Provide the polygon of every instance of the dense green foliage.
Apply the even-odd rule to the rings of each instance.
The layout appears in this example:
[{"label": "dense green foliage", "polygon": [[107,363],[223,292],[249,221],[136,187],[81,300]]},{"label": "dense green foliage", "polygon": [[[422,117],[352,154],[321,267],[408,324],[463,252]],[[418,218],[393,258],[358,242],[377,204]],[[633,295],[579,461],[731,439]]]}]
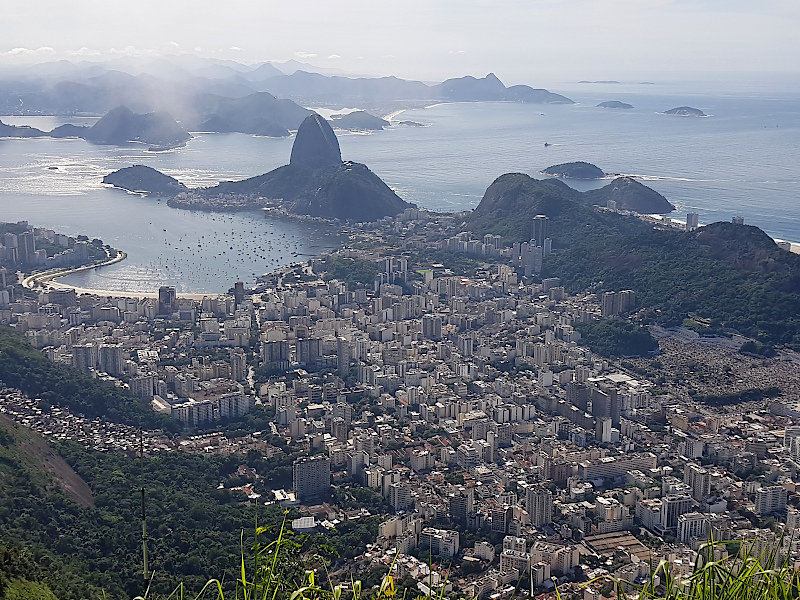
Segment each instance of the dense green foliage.
[{"label": "dense green foliage", "polygon": [[469,227],[478,234],[492,233],[502,235],[507,242],[530,239],[533,217],[538,214],[550,216],[549,234],[553,241],[554,254],[545,259],[543,277],[559,276],[569,291],[633,289],[639,305],[651,309],[642,317],[667,326],[680,325],[691,314],[709,322],[708,332],[736,331],[765,343],[800,348],[800,256],[782,250],[759,228],[729,223],[715,223],[692,232],[656,229],[637,218],[595,211],[580,203],[578,193],[557,181],[536,181],[521,173],[499,177],[487,191],[480,205],[469,218]]},{"label": "dense green foliage", "polygon": [[[293,455],[284,452],[266,460],[255,451],[246,455],[195,455],[171,451],[139,459],[119,453],[105,453],[86,450],[73,442],[58,445],[60,453],[92,489],[96,507],[81,507],[55,490],[48,476],[24,453],[25,446],[11,428],[0,429],[0,535],[3,539],[30,548],[31,556],[55,575],[45,580],[62,600],[85,597],[99,597],[100,587],[112,598],[130,598],[143,592],[141,568],[141,487],[145,486],[150,564],[155,573],[151,591],[168,594],[180,582],[198,591],[210,577],[224,578],[226,587],[234,581],[240,560],[242,531],[246,548],[252,544],[255,520],[264,525],[280,523],[284,515],[280,507],[262,505],[272,489],[291,487]],[[378,528],[375,518],[342,522],[335,531],[297,537],[302,552],[323,551],[332,556],[351,557],[363,551],[364,545],[374,540]],[[7,569],[7,580],[23,577],[35,581],[33,567],[22,562],[22,568]],[[243,493],[229,489],[247,483],[261,496],[261,506],[252,505]],[[239,466],[245,464],[258,472],[256,479],[233,476]]]},{"label": "dense green foliage", "polygon": [[414,262],[422,264],[435,263],[441,264],[445,268],[450,270],[453,275],[458,275],[473,276],[479,264],[479,261],[462,253],[456,253],[443,250],[437,250],[425,249],[413,253]]},{"label": "dense green foliage", "polygon": [[745,402],[756,401],[768,398],[774,398],[780,396],[782,392],[779,388],[773,386],[768,388],[753,388],[737,392],[718,395],[709,395],[697,396],[695,399],[709,405],[716,406],[723,406]]},{"label": "dense green foliage", "polygon": [[582,323],[576,323],[576,329],[580,332],[582,337],[581,344],[586,345],[595,353],[605,356],[621,357],[636,356],[645,356],[649,353],[658,349],[658,343],[652,336],[647,328],[630,323],[626,321],[607,319],[596,321],[590,321]]},{"label": "dense green foliage", "polygon": [[373,288],[375,277],[381,271],[377,264],[371,261],[358,258],[348,258],[336,255],[327,258],[325,265],[326,279],[336,279],[344,282],[348,284],[349,289],[368,288]]},{"label": "dense green foliage", "polygon": [[48,573],[37,564],[32,555],[18,547],[9,545],[0,541],[0,596],[6,600],[14,599],[23,600],[51,600],[55,598],[48,586],[44,581],[48,576],[52,577],[55,573]]},{"label": "dense green foliage", "polygon": [[23,579],[19,579],[11,582],[4,592],[3,600],[58,600],[47,585],[43,583],[30,581]]},{"label": "dense green foliage", "polygon": [[[711,540],[700,548],[691,572],[687,577],[676,577],[671,564],[666,560],[651,566],[652,574],[640,585],[635,585],[623,580],[607,577],[618,598],[625,600],[630,597],[637,597],[643,600],[795,600],[800,583],[800,572],[793,567],[788,556],[784,559],[779,556],[779,541],[767,548],[760,555],[756,552],[753,543],[728,544]],[[738,551],[718,560],[709,558],[727,549]]]},{"label": "dense green foliage", "polygon": [[66,365],[54,363],[27,343],[25,339],[6,326],[0,326],[0,381],[9,387],[18,388],[32,398],[41,398],[46,405],[66,406],[71,410],[89,417],[103,416],[112,421],[153,428],[175,429],[179,424],[153,411],[148,401],[134,397],[126,391],[99,380],[89,377]]}]

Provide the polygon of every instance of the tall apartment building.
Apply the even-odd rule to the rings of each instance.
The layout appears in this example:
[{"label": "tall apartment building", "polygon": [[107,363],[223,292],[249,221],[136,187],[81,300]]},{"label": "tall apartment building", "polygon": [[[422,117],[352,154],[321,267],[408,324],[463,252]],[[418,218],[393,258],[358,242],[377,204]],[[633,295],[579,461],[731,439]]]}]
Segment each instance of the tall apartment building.
[{"label": "tall apartment building", "polygon": [[711,487],[711,479],[710,474],[705,468],[693,463],[688,463],[684,470],[684,481],[691,489],[692,498],[699,501],[705,499],[710,495]]},{"label": "tall apartment building", "polygon": [[241,382],[247,378],[247,358],[243,350],[239,348],[230,350],[231,372],[231,378],[236,381]]},{"label": "tall apartment building", "polygon": [[787,505],[788,491],[782,486],[776,485],[761,488],[756,491],[755,498],[755,505],[756,513],[761,516],[785,512]]},{"label": "tall apartment building", "polygon": [[442,320],[440,316],[436,315],[424,315],[422,319],[422,324],[423,336],[428,339],[435,341],[438,341],[442,339]]},{"label": "tall apartment building", "polygon": [[176,288],[173,286],[160,286],[158,294],[158,314],[165,314],[172,313],[177,307],[177,297]]},{"label": "tall apartment building", "polygon": [[608,317],[622,314],[631,310],[635,307],[636,301],[635,291],[629,290],[624,290],[619,292],[604,292],[601,297],[601,316]]},{"label": "tall apartment building", "polygon": [[426,527],[421,531],[419,539],[419,549],[431,551],[430,552],[443,558],[452,558],[459,552],[459,535],[458,531],[437,529],[430,527]]},{"label": "tall apartment building", "polygon": [[553,505],[553,497],[551,492],[547,489],[541,486],[529,486],[526,491],[526,507],[531,520],[531,524],[538,527],[552,523]]},{"label": "tall apartment building", "polygon": [[310,499],[315,499],[327,494],[331,484],[331,459],[327,456],[320,455],[311,457],[303,457],[296,460],[293,465],[293,487],[297,495],[298,500],[304,502]]},{"label": "tall apartment building", "polygon": [[548,238],[548,232],[549,218],[545,215],[536,215],[533,220],[532,239],[535,240],[536,246],[543,246],[545,238]]}]

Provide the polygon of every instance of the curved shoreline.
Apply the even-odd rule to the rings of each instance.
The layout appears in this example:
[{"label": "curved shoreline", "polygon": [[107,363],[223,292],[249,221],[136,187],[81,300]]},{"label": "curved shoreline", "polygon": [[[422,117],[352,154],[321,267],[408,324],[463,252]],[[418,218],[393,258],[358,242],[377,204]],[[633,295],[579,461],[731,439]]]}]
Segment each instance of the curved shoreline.
[{"label": "curved shoreline", "polygon": [[57,278],[94,269],[115,264],[127,258],[127,253],[117,249],[117,255],[112,258],[106,248],[108,260],[99,263],[95,263],[78,267],[64,268],[56,268],[41,272],[35,272],[27,276],[21,281],[21,285],[27,289],[32,290],[38,286],[48,283],[55,287],[74,287],[52,281]]}]

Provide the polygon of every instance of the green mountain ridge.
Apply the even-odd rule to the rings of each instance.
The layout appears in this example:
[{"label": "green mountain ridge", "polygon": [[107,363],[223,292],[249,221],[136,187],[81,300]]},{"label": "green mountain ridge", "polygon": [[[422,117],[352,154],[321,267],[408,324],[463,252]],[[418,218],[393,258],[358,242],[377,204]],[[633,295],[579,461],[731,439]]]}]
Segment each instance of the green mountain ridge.
[{"label": "green mountain ridge", "polygon": [[479,205],[466,219],[467,228],[481,236],[487,233],[499,234],[508,242],[530,240],[533,217],[541,213],[549,217],[549,234],[553,242],[554,255],[545,258],[542,276],[559,277],[570,291],[631,289],[635,290],[643,321],[680,326],[691,313],[710,320],[709,332],[737,331],[762,343],[800,349],[800,256],[780,249],[769,236],[756,227],[715,222],[692,232],[658,229],[636,217],[594,210],[588,205],[591,199],[556,180],[535,180],[524,174],[504,174],[490,185]]}]

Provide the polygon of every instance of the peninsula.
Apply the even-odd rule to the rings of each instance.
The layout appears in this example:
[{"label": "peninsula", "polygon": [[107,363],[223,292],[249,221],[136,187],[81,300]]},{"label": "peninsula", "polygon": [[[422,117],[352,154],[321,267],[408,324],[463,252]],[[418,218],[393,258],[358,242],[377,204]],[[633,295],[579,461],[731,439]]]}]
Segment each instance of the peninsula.
[{"label": "peninsula", "polygon": [[223,182],[211,188],[189,190],[179,182],[149,167],[135,166],[110,173],[103,181],[130,191],[140,191],[169,197],[168,204],[174,207],[205,210],[241,210],[268,209],[288,214],[363,222],[396,215],[412,205],[404,201],[365,165],[349,161],[343,161],[337,138],[329,123],[317,113],[307,116],[299,128],[292,149],[290,163],[262,175],[235,182]]},{"label": "peninsula", "polygon": [[665,214],[674,211],[675,207],[661,194],[630,177],[620,177],[598,190],[592,190],[585,193],[586,197],[592,204],[615,209],[635,212],[641,214]]}]

